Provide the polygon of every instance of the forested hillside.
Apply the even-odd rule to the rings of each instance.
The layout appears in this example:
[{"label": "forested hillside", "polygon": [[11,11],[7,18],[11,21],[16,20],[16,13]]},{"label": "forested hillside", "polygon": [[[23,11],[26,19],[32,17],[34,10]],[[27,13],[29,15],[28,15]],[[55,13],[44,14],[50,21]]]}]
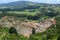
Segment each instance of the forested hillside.
[{"label": "forested hillside", "polygon": [[17,1],[19,2],[14,2],[8,3],[0,4],[0,40],[60,40],[60,4],[50,4],[44,3],[46,4],[42,3],[38,3],[26,1]]}]

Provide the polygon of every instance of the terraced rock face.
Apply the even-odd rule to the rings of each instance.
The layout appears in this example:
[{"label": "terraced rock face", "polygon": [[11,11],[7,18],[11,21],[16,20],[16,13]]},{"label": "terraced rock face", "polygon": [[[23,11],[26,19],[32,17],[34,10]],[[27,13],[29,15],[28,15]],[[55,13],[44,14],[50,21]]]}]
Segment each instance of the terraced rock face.
[{"label": "terraced rock face", "polygon": [[11,27],[15,27],[17,31],[17,32],[29,38],[30,34],[32,34],[33,27],[35,29],[36,33],[39,32],[43,32],[52,25],[55,25],[56,23],[56,22],[55,18],[53,18],[47,19],[42,22],[28,22],[17,20],[16,21],[15,17],[10,17],[4,16],[6,17],[2,17],[0,20],[0,26],[5,26],[10,28]]}]

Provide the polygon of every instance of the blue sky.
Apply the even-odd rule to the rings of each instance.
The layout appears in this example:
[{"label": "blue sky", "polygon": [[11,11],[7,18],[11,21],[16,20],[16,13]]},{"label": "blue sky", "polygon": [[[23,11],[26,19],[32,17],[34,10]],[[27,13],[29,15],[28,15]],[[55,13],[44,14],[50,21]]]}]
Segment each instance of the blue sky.
[{"label": "blue sky", "polygon": [[[25,1],[30,1],[34,2],[45,3],[51,3],[58,4],[56,3],[60,4],[60,0],[22,0]],[[0,0],[0,3],[7,3],[17,1],[23,1],[21,0]]]}]

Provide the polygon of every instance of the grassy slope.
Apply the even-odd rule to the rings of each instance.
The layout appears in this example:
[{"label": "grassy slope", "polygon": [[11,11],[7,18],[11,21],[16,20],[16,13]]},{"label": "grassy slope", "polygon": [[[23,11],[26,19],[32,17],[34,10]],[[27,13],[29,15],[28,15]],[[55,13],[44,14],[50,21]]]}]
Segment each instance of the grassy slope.
[{"label": "grassy slope", "polygon": [[21,14],[32,15],[33,16],[37,14],[39,12],[24,12],[14,11],[10,11],[6,13],[15,14]]}]

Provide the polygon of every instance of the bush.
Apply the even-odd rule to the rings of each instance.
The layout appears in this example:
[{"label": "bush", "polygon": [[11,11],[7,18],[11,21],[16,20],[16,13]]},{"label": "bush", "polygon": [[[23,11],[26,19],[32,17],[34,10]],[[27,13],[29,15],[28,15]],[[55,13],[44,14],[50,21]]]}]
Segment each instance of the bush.
[{"label": "bush", "polygon": [[60,40],[60,36],[58,36],[57,40]]},{"label": "bush", "polygon": [[13,27],[12,26],[9,30],[10,35],[11,34],[13,33],[17,34],[17,32],[15,28]]},{"label": "bush", "polygon": [[34,35],[36,33],[34,28],[33,27],[32,34]]}]

